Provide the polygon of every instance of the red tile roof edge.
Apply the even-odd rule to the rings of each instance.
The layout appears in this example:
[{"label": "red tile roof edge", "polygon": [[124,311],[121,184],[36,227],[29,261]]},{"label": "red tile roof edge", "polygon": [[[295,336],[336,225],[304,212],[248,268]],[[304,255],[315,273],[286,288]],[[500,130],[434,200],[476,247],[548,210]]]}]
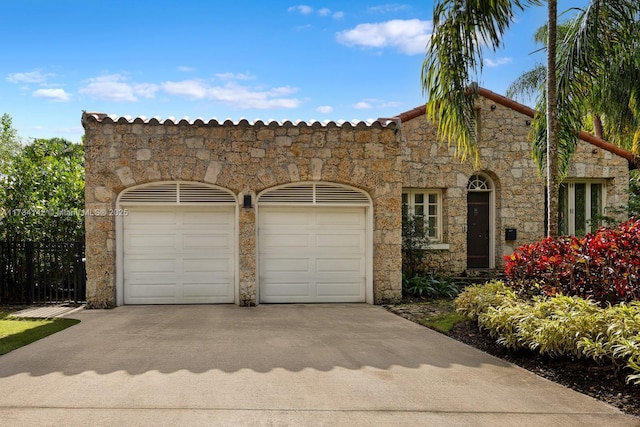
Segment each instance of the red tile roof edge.
[{"label": "red tile roof edge", "polygon": [[320,121],[316,120],[307,121],[297,120],[293,121],[289,120],[280,121],[272,120],[264,121],[260,119],[253,121],[243,118],[234,121],[230,119],[219,120],[215,118],[207,120],[200,117],[193,119],[186,117],[179,119],[174,117],[162,118],[157,117],[149,118],[142,116],[136,117],[111,115],[99,112],[89,112],[83,111],[81,121],[83,125],[89,120],[101,123],[140,124],[163,125],[190,125],[213,126],[263,126],[267,127],[282,126],[301,127],[299,126],[316,127],[326,127],[357,128],[370,127],[379,128],[396,125],[395,121],[384,123],[379,120],[372,120],[362,121],[354,120],[350,121],[340,120],[337,121],[329,120]]},{"label": "red tile roof edge", "polygon": [[[603,139],[581,130],[577,136],[582,140],[628,160],[631,168],[634,169],[638,167],[638,159],[633,153],[615,145]],[[482,87],[478,87],[478,94],[483,97],[493,101],[508,108],[512,109],[525,115],[532,118],[535,116],[535,110],[529,107],[504,96],[491,91]],[[397,121],[404,122],[426,114],[426,106],[423,105],[402,113],[392,118],[381,118],[377,120],[384,122],[392,120]]]}]

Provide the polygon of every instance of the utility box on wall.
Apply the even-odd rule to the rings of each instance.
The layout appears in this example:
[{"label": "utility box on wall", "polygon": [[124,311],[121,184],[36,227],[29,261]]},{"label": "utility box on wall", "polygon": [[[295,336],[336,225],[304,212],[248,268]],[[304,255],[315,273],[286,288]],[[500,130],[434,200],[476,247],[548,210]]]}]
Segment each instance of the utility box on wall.
[{"label": "utility box on wall", "polygon": [[505,241],[515,241],[517,238],[517,229],[513,228],[506,228],[505,231]]}]

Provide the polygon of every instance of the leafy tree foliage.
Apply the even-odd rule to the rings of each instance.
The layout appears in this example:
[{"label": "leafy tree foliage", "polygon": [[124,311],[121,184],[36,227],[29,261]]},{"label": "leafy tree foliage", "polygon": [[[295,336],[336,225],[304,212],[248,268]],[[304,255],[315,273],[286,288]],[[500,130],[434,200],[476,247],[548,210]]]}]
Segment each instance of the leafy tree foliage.
[{"label": "leafy tree foliage", "polygon": [[12,125],[12,118],[6,113],[0,117],[0,176],[6,175],[9,167],[13,159],[20,151],[20,141],[18,137],[17,132]]},{"label": "leafy tree foliage", "polygon": [[84,240],[84,221],[83,217],[84,199],[84,167],[83,146],[60,138],[37,139],[24,147],[13,161],[5,177],[3,188],[0,194],[0,204],[3,216],[0,225],[0,240],[65,241]]},{"label": "leafy tree foliage", "polygon": [[[637,102],[640,86],[635,77],[639,72],[637,64],[640,59],[640,45],[636,42],[640,34],[640,11],[627,10],[623,16],[606,10],[595,3],[588,9],[575,9],[576,14],[558,25],[558,63],[557,67],[560,71],[570,69],[577,62],[570,54],[577,40],[594,44],[588,49],[603,52],[599,55],[592,54],[591,69],[582,64],[575,66],[575,75],[572,79],[572,84],[580,89],[580,109],[577,114],[582,114],[582,127],[600,137],[637,154],[639,153],[637,143],[640,136],[640,110]],[[511,84],[506,93],[508,97],[522,100],[534,98],[544,100],[546,77],[546,64],[537,64],[533,69],[524,73]],[[546,25],[536,31],[534,39],[541,49],[546,49],[547,29]],[[598,33],[588,37],[582,34],[587,31],[588,26],[597,28]],[[616,58],[616,61],[602,61],[597,57]],[[567,138],[575,137],[568,133]]]}]

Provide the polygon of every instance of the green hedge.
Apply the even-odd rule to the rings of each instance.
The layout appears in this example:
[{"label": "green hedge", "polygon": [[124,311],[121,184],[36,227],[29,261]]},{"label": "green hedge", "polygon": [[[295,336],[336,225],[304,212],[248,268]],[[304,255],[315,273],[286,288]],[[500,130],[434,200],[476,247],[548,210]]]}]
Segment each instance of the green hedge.
[{"label": "green hedge", "polygon": [[557,356],[567,355],[590,358],[601,363],[609,363],[618,368],[625,366],[634,372],[626,377],[628,382],[640,385],[640,302],[622,303],[602,308],[592,301],[578,297],[571,297],[562,295],[524,299],[517,297],[513,290],[500,281],[493,281],[486,284],[467,287],[455,300],[456,309],[462,314],[475,321],[502,345],[512,349],[527,348],[546,355]]}]

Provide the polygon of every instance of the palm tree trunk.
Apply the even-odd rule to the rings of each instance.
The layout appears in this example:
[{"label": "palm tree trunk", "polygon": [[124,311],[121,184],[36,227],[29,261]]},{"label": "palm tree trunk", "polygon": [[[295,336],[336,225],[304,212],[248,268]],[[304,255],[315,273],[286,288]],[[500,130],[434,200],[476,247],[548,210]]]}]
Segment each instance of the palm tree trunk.
[{"label": "palm tree trunk", "polygon": [[558,125],[556,69],[556,41],[557,11],[557,0],[548,0],[548,29],[547,52],[547,79],[546,83],[547,99],[546,111],[547,131],[547,150],[546,154],[547,166],[547,216],[548,220],[547,229],[547,235],[554,237],[558,235],[558,207],[559,191],[558,148]]},{"label": "palm tree trunk", "polygon": [[599,138],[604,138],[604,134],[602,118],[601,118],[600,114],[594,112],[593,114],[592,112],[592,118],[594,130],[594,135],[598,137]]}]

